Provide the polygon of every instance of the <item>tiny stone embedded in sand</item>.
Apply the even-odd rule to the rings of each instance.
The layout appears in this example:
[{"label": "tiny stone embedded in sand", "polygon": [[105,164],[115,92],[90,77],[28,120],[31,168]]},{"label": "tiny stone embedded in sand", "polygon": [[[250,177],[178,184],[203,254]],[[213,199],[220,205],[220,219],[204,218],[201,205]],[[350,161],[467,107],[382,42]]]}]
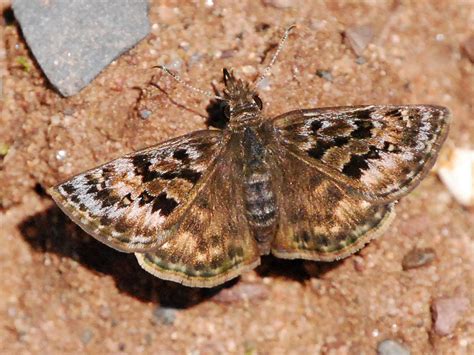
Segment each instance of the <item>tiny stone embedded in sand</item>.
[{"label": "tiny stone embedded in sand", "polygon": [[241,282],[229,288],[226,288],[222,290],[212,298],[213,301],[221,303],[232,303],[244,301],[256,301],[268,298],[269,292],[268,288],[266,285],[259,283],[243,283]]},{"label": "tiny stone embedded in sand", "polygon": [[411,353],[406,347],[397,341],[395,340],[390,339],[386,339],[379,343],[377,347],[377,353],[380,355],[410,355]]},{"label": "tiny stone embedded in sand", "polygon": [[471,62],[474,63],[474,35],[471,35],[469,38],[462,43],[462,48],[464,52]]},{"label": "tiny stone embedded in sand", "polygon": [[344,32],[344,40],[347,46],[351,48],[357,56],[361,56],[367,46],[371,41],[374,35],[372,26],[368,25],[362,25],[358,26],[354,26],[347,28]]},{"label": "tiny stone embedded in sand", "polygon": [[465,206],[474,206],[474,150],[455,148],[451,148],[447,153],[440,157],[440,161],[437,167],[437,172],[440,178],[453,196],[459,203]]},{"label": "tiny stone embedded in sand", "polygon": [[469,299],[465,297],[442,297],[434,300],[432,304],[432,311],[434,322],[434,331],[439,335],[446,336],[452,333],[455,329],[457,324],[468,309],[470,305]]},{"label": "tiny stone embedded in sand", "polygon": [[436,256],[435,251],[431,248],[415,248],[410,251],[403,257],[402,264],[403,270],[407,270],[421,267],[432,263]]},{"label": "tiny stone embedded in sand", "polygon": [[177,312],[177,310],[173,308],[159,306],[154,309],[153,314],[153,319],[156,323],[166,325],[173,325],[175,321]]}]

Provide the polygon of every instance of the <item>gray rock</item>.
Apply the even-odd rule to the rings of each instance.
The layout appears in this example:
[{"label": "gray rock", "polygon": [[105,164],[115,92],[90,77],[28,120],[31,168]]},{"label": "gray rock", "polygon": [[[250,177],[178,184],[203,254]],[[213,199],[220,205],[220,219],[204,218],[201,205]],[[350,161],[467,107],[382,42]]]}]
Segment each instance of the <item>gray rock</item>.
[{"label": "gray rock", "polygon": [[391,339],[387,339],[380,342],[377,347],[377,353],[380,355],[409,355],[411,354],[409,350],[403,345],[401,344],[397,341]]},{"label": "gray rock", "polygon": [[147,15],[148,9],[146,0],[124,0],[120,1],[108,0],[96,1],[92,0],[56,1],[32,0],[13,0],[13,9],[16,17],[21,26],[25,38],[32,52],[44,73],[54,87],[64,96],[71,96],[81,90],[111,62],[121,54],[129,49],[149,33],[149,25]]}]

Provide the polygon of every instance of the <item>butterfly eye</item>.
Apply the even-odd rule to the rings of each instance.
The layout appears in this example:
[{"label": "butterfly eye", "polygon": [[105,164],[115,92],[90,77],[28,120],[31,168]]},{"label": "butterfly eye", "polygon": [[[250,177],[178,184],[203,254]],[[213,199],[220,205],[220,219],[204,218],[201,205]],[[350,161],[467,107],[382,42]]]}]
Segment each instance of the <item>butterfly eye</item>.
[{"label": "butterfly eye", "polygon": [[254,102],[256,103],[260,110],[262,110],[263,106],[263,102],[262,101],[259,97],[258,95],[254,95],[253,98]]}]

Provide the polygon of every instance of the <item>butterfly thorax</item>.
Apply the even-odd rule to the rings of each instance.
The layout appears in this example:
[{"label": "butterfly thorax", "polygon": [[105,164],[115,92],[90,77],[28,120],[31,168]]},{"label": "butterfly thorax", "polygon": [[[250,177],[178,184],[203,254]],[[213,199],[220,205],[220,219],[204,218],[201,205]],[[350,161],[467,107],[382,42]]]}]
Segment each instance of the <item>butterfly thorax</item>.
[{"label": "butterfly thorax", "polygon": [[224,96],[228,103],[226,114],[229,119],[229,123],[231,127],[237,127],[243,125],[247,125],[252,121],[260,120],[260,112],[262,109],[262,103],[256,92],[249,83],[235,77],[224,68],[224,80],[226,88],[224,92]]}]

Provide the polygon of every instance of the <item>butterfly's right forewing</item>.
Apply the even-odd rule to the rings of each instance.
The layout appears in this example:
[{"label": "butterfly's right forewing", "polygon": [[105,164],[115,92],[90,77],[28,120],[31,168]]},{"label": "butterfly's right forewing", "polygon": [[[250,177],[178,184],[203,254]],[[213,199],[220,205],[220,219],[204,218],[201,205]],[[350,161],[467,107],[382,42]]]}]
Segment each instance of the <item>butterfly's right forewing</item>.
[{"label": "butterfly's right forewing", "polygon": [[204,186],[208,175],[212,172],[213,163],[224,145],[221,132],[212,130],[195,132],[125,156],[78,175],[50,189],[50,193],[58,205],[67,215],[87,232],[102,242],[121,251],[132,252],[149,250],[164,243],[173,233],[173,226],[192,201],[197,192]]}]

